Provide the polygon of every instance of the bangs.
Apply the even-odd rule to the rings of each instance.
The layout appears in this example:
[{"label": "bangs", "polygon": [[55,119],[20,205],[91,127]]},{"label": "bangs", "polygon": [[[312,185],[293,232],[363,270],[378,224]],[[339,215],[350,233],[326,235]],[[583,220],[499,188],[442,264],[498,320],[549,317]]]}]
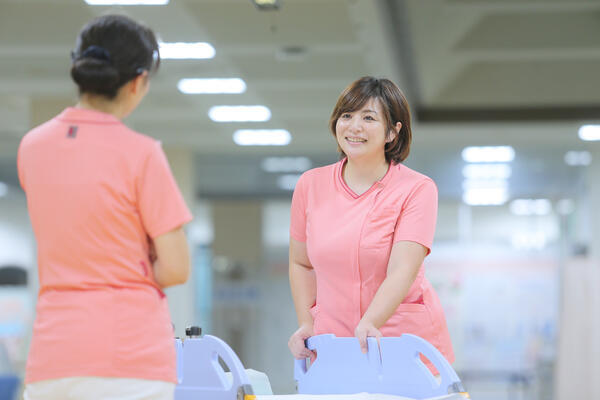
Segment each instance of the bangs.
[{"label": "bangs", "polygon": [[369,100],[373,99],[379,101],[382,105],[383,94],[376,85],[353,85],[344,93],[342,95],[336,108],[338,116],[346,112],[353,112],[362,108]]}]

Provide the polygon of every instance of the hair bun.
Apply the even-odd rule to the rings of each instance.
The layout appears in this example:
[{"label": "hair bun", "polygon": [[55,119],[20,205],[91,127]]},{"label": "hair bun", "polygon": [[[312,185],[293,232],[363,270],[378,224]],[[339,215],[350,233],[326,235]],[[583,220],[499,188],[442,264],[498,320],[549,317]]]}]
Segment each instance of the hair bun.
[{"label": "hair bun", "polygon": [[94,57],[85,57],[74,61],[71,70],[71,76],[77,84],[82,92],[96,93],[100,94],[105,93],[115,93],[119,87],[119,71],[106,60]]}]

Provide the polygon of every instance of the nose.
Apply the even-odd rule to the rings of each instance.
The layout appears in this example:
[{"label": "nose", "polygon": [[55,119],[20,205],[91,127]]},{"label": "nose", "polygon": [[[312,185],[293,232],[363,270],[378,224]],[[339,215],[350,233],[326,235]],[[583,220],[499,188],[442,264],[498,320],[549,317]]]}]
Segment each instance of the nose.
[{"label": "nose", "polygon": [[359,117],[361,116],[353,115],[350,121],[349,126],[352,131],[353,132],[357,132],[361,130],[362,128],[362,119]]}]

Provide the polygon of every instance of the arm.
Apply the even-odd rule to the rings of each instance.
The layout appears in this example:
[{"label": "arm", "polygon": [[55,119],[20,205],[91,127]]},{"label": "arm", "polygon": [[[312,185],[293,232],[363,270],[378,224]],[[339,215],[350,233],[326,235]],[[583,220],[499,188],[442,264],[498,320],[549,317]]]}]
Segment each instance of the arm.
[{"label": "arm", "polygon": [[156,254],[156,260],[153,265],[154,276],[155,280],[161,288],[182,284],[186,282],[190,273],[190,256],[186,237],[182,226],[154,238],[153,243]]},{"label": "arm", "polygon": [[289,275],[291,290],[296,312],[299,328],[290,338],[288,345],[295,358],[305,358],[313,356],[313,352],[307,349],[304,344],[304,340],[313,335],[313,319],[309,309],[315,304],[316,298],[316,280],[313,268],[308,258],[306,248],[306,243],[295,240],[290,237],[289,266]]},{"label": "arm", "polygon": [[378,329],[390,318],[406,296],[417,275],[427,253],[427,248],[419,243],[408,241],[399,241],[393,245],[387,269],[387,275],[375,295],[372,301],[355,330],[355,334],[358,338],[363,352],[366,352],[367,348],[366,340],[367,336],[382,337]]}]

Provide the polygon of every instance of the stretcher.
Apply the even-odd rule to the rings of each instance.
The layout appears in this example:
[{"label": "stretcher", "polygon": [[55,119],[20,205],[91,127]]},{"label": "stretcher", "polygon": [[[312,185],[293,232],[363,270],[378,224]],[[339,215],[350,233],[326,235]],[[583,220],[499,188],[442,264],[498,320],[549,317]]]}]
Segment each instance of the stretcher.
[{"label": "stretcher", "polygon": [[[405,334],[400,337],[381,338],[379,344],[375,338],[368,338],[368,353],[362,354],[356,338],[338,338],[333,335],[319,335],[307,339],[307,347],[317,352],[317,359],[310,366],[307,360],[296,360],[294,376],[298,385],[298,395],[275,395],[255,394],[244,367],[234,351],[221,339],[208,335],[201,336],[194,335],[184,340],[175,339],[177,358],[177,374],[178,384],[175,390],[175,400],[387,400],[443,400],[455,400],[469,398],[460,380],[450,365],[436,348],[417,336]],[[436,379],[421,360],[423,354],[436,368],[440,374]],[[219,357],[231,371],[229,378],[220,363]]]}]

